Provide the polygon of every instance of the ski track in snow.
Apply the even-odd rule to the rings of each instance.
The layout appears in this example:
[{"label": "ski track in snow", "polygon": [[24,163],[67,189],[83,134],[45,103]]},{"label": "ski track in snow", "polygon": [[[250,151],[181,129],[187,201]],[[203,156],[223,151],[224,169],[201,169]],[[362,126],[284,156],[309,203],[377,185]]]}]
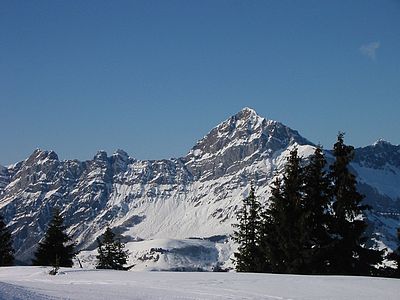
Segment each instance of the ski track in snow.
[{"label": "ski track in snow", "polygon": [[29,300],[46,299],[50,300],[55,299],[62,299],[45,295],[28,289],[22,286],[20,286],[3,282],[0,281],[0,300]]}]

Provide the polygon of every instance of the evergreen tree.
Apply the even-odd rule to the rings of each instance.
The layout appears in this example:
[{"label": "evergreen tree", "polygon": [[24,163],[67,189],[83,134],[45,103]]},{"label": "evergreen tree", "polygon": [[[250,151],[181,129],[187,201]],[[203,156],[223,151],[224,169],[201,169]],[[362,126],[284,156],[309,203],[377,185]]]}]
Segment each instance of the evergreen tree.
[{"label": "evergreen tree", "polygon": [[270,206],[262,210],[261,215],[261,247],[263,259],[263,272],[268,272],[281,273],[285,272],[285,268],[283,264],[284,258],[279,242],[278,235],[278,227],[281,217],[285,213],[281,205],[276,204],[284,202],[282,191],[282,181],[277,175],[271,187],[271,197],[269,198]]},{"label": "evergreen tree", "polygon": [[124,266],[127,262],[128,254],[128,250],[124,250],[125,244],[120,241],[120,240],[115,238],[115,235],[109,227],[107,227],[105,232],[102,237],[102,239],[97,238],[98,246],[98,253],[97,257],[98,261],[96,268],[99,269],[108,269],[123,270]]},{"label": "evergreen tree", "polygon": [[302,204],[303,204],[302,194],[304,170],[301,165],[301,159],[298,155],[297,148],[295,148],[291,151],[281,179],[276,179],[273,185],[270,199],[270,205],[263,214],[263,246],[266,265],[270,267],[272,272],[287,273],[303,273],[305,269],[306,260],[304,256],[304,247],[306,236],[304,229],[304,224],[302,216],[303,212]]},{"label": "evergreen tree", "polygon": [[70,242],[71,240],[69,236],[64,232],[66,228],[63,224],[63,219],[58,209],[54,209],[52,219],[49,224],[47,231],[43,240],[39,244],[33,260],[33,265],[49,266],[70,267],[73,265],[72,259],[75,255],[74,250],[74,244]]},{"label": "evergreen tree", "polygon": [[386,268],[384,275],[387,276],[391,277],[400,278],[400,228],[397,228],[398,245],[397,249],[393,251],[394,252],[388,254],[386,258],[389,260],[393,261],[395,263],[395,267],[393,268],[390,267]]},{"label": "evergreen tree", "polygon": [[333,204],[334,220],[332,228],[334,239],[332,251],[331,267],[331,271],[336,274],[371,275],[377,274],[374,266],[382,261],[382,251],[368,249],[363,247],[368,238],[364,236],[367,224],[361,213],[368,207],[360,204],[364,197],[357,191],[356,184],[356,178],[348,169],[349,165],[354,155],[354,148],[344,144],[344,133],[339,133],[337,141],[334,145],[334,150],[335,162],[330,168],[330,179],[332,183],[334,200]]},{"label": "evergreen tree", "polygon": [[301,217],[302,225],[304,228],[305,236],[303,248],[303,254],[306,261],[306,268],[305,272],[309,274],[323,274],[327,272],[327,268],[329,264],[330,252],[329,252],[332,239],[329,233],[329,229],[332,222],[332,217],[329,210],[331,199],[330,181],[325,171],[326,161],[321,147],[317,146],[314,153],[310,158],[309,164],[305,168],[304,172],[303,203],[302,207],[303,211]]},{"label": "evergreen tree", "polygon": [[260,246],[260,204],[255,195],[254,187],[251,187],[250,193],[243,201],[243,206],[237,211],[237,218],[239,223],[233,225],[236,229],[233,234],[233,240],[239,244],[238,251],[234,254],[236,263],[236,270],[239,272],[262,272],[262,258]]},{"label": "evergreen tree", "polygon": [[394,251],[394,255],[393,257],[396,263],[396,271],[394,273],[394,277],[399,278],[400,278],[400,228],[397,228],[398,246],[398,247],[396,251]]},{"label": "evergreen tree", "polygon": [[[357,192],[355,176],[349,171],[349,165],[353,157],[353,147],[344,144],[343,134],[339,134],[338,139],[334,146],[335,162],[330,167],[329,175],[325,170],[326,161],[321,148],[317,147],[307,166],[303,167],[296,147],[292,150],[282,173],[277,176],[271,187],[271,196],[269,200],[269,206],[262,210],[252,191],[244,201],[243,206],[238,212],[238,222],[233,238],[239,245],[238,251],[235,255],[238,271],[251,272],[298,273],[309,274],[325,274],[330,273],[352,275],[378,275],[379,273],[375,266],[382,262],[382,251],[366,248],[367,238],[364,234],[367,224],[362,214],[367,207],[361,204],[363,196]],[[390,257],[400,265],[400,259],[396,252]]]},{"label": "evergreen tree", "polygon": [[0,214],[0,266],[9,266],[13,265],[14,261],[14,251],[12,245],[12,240],[11,235],[4,221],[2,216]]}]

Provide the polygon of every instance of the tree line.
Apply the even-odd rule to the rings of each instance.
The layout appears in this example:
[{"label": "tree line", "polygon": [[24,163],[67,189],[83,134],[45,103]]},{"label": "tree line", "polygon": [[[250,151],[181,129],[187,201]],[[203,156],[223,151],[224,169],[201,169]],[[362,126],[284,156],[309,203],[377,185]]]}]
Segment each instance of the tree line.
[{"label": "tree line", "polygon": [[[32,265],[41,266],[52,266],[51,274],[55,275],[60,267],[72,267],[73,263],[73,259],[77,254],[74,243],[66,232],[64,221],[59,210],[54,208],[53,214],[43,239],[39,242],[32,261]],[[107,269],[126,270],[124,266],[127,262],[128,254],[128,250],[125,250],[125,245],[113,232],[110,227],[107,227],[104,234],[97,239],[97,261],[96,268],[101,269]],[[14,255],[15,252],[12,246],[12,236],[1,215],[0,218],[0,266],[12,266],[15,260]]]},{"label": "tree line", "polygon": [[[400,277],[400,247],[390,254],[385,256],[385,251],[368,248],[365,244],[369,238],[366,234],[367,223],[363,212],[372,208],[362,203],[364,197],[358,192],[356,179],[349,169],[349,165],[354,155],[354,147],[344,144],[344,134],[340,132],[333,149],[334,163],[328,167],[322,148],[318,146],[307,162],[299,156],[297,147],[291,150],[285,166],[272,183],[269,200],[263,206],[255,195],[254,187],[252,187],[248,196],[243,201],[243,205],[237,212],[238,223],[234,225],[233,239],[238,243],[238,249],[234,256],[237,272],[260,272],[306,274],[326,274]],[[380,267],[384,259],[393,261],[396,267]]]}]

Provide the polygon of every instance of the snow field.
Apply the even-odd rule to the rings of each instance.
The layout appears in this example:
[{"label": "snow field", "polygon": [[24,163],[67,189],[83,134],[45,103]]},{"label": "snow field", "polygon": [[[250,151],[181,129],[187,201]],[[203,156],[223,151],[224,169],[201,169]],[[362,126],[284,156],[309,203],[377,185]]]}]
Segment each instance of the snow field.
[{"label": "snow field", "polygon": [[396,279],[340,276],[314,276],[238,273],[186,272],[134,272],[103,270],[74,269],[62,268],[60,274],[55,276],[48,275],[49,267],[2,267],[0,271],[0,299],[4,300],[13,299],[84,299],[88,300],[109,299],[249,299],[313,300],[330,299],[340,300],[349,299],[376,300],[380,299],[391,300],[399,299],[400,287],[400,281]]}]

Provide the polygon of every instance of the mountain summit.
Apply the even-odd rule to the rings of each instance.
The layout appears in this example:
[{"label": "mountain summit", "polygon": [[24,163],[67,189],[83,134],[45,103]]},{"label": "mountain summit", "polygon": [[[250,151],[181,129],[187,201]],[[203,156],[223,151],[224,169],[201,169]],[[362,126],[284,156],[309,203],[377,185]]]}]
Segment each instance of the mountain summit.
[{"label": "mountain summit", "polygon": [[202,139],[194,146],[186,157],[187,165],[194,175],[199,176],[205,173],[209,173],[211,177],[226,175],[227,172],[236,172],[241,168],[261,158],[268,158],[275,152],[286,148],[295,143],[301,145],[312,145],[312,143],[300,136],[298,132],[276,121],[266,119],[258,115],[253,109],[246,107],[217,126],[213,129]]}]

